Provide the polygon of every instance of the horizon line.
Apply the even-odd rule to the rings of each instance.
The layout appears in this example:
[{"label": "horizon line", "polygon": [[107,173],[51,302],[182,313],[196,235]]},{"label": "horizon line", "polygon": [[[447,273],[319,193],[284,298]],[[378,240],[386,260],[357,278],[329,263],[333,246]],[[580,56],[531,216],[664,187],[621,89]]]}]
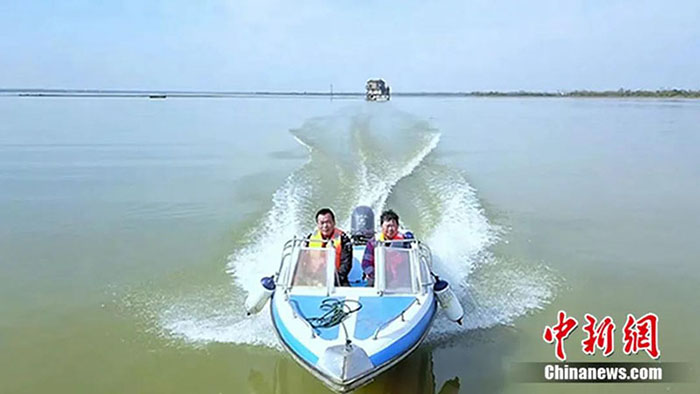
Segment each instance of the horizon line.
[{"label": "horizon line", "polygon": [[[349,97],[364,96],[366,92],[350,91],[341,92],[327,91],[277,91],[253,90],[249,91],[186,90],[172,90],[114,89],[74,88],[0,88],[0,95],[10,96],[39,97],[45,96],[110,97],[147,97],[154,98],[179,97],[183,98],[210,97],[265,96],[319,96],[323,97],[344,96]],[[391,92],[392,96],[406,97],[415,96],[523,96],[546,97],[563,97],[598,96],[605,97],[609,96],[620,97],[687,97],[700,98],[700,90],[677,88],[665,88],[653,90],[645,89],[630,89],[621,88],[614,90],[593,90],[583,89],[548,91],[509,90],[443,91],[419,91]]]}]

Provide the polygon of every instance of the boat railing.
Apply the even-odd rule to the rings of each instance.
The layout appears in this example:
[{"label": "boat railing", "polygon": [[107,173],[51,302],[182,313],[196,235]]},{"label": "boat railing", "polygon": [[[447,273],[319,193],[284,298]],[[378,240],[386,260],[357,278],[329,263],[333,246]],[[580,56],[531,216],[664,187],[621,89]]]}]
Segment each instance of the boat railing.
[{"label": "boat railing", "polygon": [[413,300],[407,307],[402,310],[402,312],[393,318],[385,322],[378,327],[377,328],[374,332],[373,337],[374,340],[378,339],[378,336],[380,332],[381,331],[397,319],[401,318],[402,323],[405,319],[404,314],[416,303],[420,305],[420,301],[417,297],[413,299]]},{"label": "boat railing", "polygon": [[281,270],[283,264],[286,258],[290,256],[295,242],[296,242],[296,238],[294,238],[289,240],[284,244],[281,257],[280,266],[278,270],[278,275]]},{"label": "boat railing", "polygon": [[409,238],[409,239],[386,240],[378,241],[377,242],[382,245],[386,244],[390,244],[399,243],[408,244],[415,243],[420,244],[420,243],[417,239],[413,238]]},{"label": "boat railing", "polygon": [[432,272],[433,267],[432,266],[432,252],[430,248],[425,244],[421,242],[418,242],[420,261],[426,265],[431,272]]},{"label": "boat railing", "polygon": [[[280,264],[276,273],[275,274],[275,282],[278,284],[282,284],[286,288],[287,281],[286,278],[288,276],[288,272],[283,271],[285,267],[285,261],[289,259],[293,252],[294,247],[296,244],[296,237],[293,238],[284,243]],[[285,280],[279,280],[283,278]]]},{"label": "boat railing", "polygon": [[[403,246],[402,249],[409,249],[417,251],[419,265],[417,273],[419,278],[420,287],[432,285],[433,281],[429,280],[433,269],[432,264],[432,253],[429,247],[415,238],[409,239],[379,241],[380,247],[394,247],[394,244]],[[297,248],[306,246],[310,239],[295,237],[284,243],[279,267],[275,275],[275,280],[278,285],[282,285],[285,289],[289,289],[292,272],[291,271],[294,267],[294,262],[290,262],[294,255]],[[423,276],[421,265],[427,268],[427,281]],[[331,245],[330,240],[324,240],[321,242],[328,242],[327,247]],[[331,279],[328,283],[334,283]],[[379,289],[382,293],[384,289]],[[329,274],[331,278],[334,276]],[[335,269],[332,273],[335,274]],[[329,293],[332,290],[328,289]]]},{"label": "boat railing", "polygon": [[[295,236],[295,237],[289,240],[284,244],[281,257],[279,266],[277,271],[275,274],[275,282],[279,284],[283,284],[286,288],[288,280],[289,270],[293,267],[289,266],[285,267],[285,262],[292,257],[296,248],[310,241],[306,238],[299,238]],[[328,242],[332,240],[321,240],[321,242]],[[281,282],[280,279],[284,279]]]},{"label": "boat railing", "polygon": [[310,323],[304,317],[299,308],[297,301],[292,299],[287,300],[291,306],[293,316],[295,319],[300,318],[301,321],[310,329],[311,333],[311,338],[315,338],[316,336],[316,331]]},{"label": "boat railing", "polygon": [[424,288],[431,287],[435,283],[434,279],[432,259],[432,252],[430,248],[425,244],[421,242],[418,242],[419,253],[418,253],[420,261],[421,269],[424,267],[428,270],[425,273],[421,272],[419,276],[421,279],[421,284]]},{"label": "boat railing", "polygon": [[[432,254],[431,250],[428,246],[417,239],[413,238],[405,239],[381,241],[377,242],[379,247],[388,248],[407,249],[411,251],[412,261],[412,269],[415,282],[413,292],[419,291],[424,294],[429,286],[430,288],[434,283],[432,275]],[[379,289],[383,292],[384,289]]]}]

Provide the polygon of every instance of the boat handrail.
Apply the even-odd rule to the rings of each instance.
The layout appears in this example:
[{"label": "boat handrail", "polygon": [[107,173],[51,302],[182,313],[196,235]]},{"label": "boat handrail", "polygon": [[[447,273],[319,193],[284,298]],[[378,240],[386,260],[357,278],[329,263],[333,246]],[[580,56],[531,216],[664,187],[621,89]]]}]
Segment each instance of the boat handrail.
[{"label": "boat handrail", "polygon": [[[283,245],[282,255],[280,260],[280,264],[276,273],[275,274],[275,283],[282,285],[286,288],[288,284],[288,280],[289,272],[283,272],[286,260],[291,257],[295,247],[298,242],[298,239],[295,235],[295,237],[285,242],[284,247]],[[284,281],[280,281],[280,279],[284,279]],[[284,277],[281,276],[284,274]]]},{"label": "boat handrail", "polygon": [[279,267],[276,273],[278,278],[283,268],[283,267],[285,259],[291,255],[294,245],[296,238],[294,238],[289,240],[285,243],[283,247],[282,254]]},{"label": "boat handrail", "polygon": [[[301,244],[310,242],[308,238],[299,238],[295,236],[287,241],[286,241],[283,247],[282,254],[277,272],[275,274],[276,278],[276,282],[278,282],[283,270],[286,259],[290,257],[294,251],[294,248]],[[328,242],[332,240],[321,240],[321,242]],[[323,248],[331,248],[330,244]],[[312,247],[308,248],[316,249]]]},{"label": "boat handrail", "polygon": [[432,266],[432,252],[430,248],[425,244],[419,241],[418,242],[419,254],[421,262],[423,262],[427,265],[428,269],[432,272],[433,267]]},{"label": "boat handrail", "polygon": [[288,301],[292,309],[292,313],[294,318],[297,319],[295,318],[301,317],[301,319],[310,330],[311,332],[311,338],[315,338],[316,336],[316,331],[313,327],[303,316],[300,310],[299,309],[297,301],[292,299],[288,299],[287,301]]},{"label": "boat handrail", "polygon": [[376,340],[378,337],[379,332],[381,331],[398,318],[401,317],[401,321],[405,321],[404,315],[406,311],[412,307],[414,303],[418,303],[420,306],[420,302],[418,298],[419,297],[415,297],[411,303],[399,314],[393,318],[387,321],[378,327],[375,331],[373,335],[373,339]]},{"label": "boat handrail", "polygon": [[382,246],[386,244],[401,243],[416,243],[421,244],[419,243],[421,242],[414,238],[410,238],[406,239],[388,240],[376,241],[377,243],[378,244]]}]

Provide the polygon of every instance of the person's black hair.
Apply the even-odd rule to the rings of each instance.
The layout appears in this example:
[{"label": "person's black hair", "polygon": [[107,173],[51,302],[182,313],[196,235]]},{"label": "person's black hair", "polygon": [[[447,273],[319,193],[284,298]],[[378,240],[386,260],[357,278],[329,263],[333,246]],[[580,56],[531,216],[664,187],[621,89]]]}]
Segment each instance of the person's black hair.
[{"label": "person's black hair", "polygon": [[335,218],[334,212],[329,208],[320,208],[322,209],[318,210],[315,216],[316,221],[318,222],[318,217],[322,215],[330,214],[333,221],[334,222],[336,221]]},{"label": "person's black hair", "polygon": [[380,217],[380,224],[384,224],[382,223],[392,220],[394,220],[398,226],[399,222],[399,216],[393,210],[389,209],[390,210],[383,211]]}]

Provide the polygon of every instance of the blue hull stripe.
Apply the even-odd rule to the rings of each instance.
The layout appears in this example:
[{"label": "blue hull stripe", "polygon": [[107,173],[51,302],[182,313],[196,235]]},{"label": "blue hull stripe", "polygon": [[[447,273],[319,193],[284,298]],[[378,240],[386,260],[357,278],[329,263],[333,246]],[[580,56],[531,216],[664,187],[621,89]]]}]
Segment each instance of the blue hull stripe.
[{"label": "blue hull stripe", "polygon": [[422,336],[424,332],[428,329],[433,316],[436,312],[436,302],[434,299],[429,310],[421,319],[415,327],[405,335],[395,342],[386,348],[378,352],[370,357],[371,362],[376,366],[379,366],[399,356],[412,347]]},{"label": "blue hull stripe", "polygon": [[277,309],[273,302],[271,307],[276,328],[280,336],[290,349],[296,353],[301,358],[311,365],[315,365],[318,360],[318,357],[296,339],[293,334],[291,334],[282,321],[279,316]]}]

